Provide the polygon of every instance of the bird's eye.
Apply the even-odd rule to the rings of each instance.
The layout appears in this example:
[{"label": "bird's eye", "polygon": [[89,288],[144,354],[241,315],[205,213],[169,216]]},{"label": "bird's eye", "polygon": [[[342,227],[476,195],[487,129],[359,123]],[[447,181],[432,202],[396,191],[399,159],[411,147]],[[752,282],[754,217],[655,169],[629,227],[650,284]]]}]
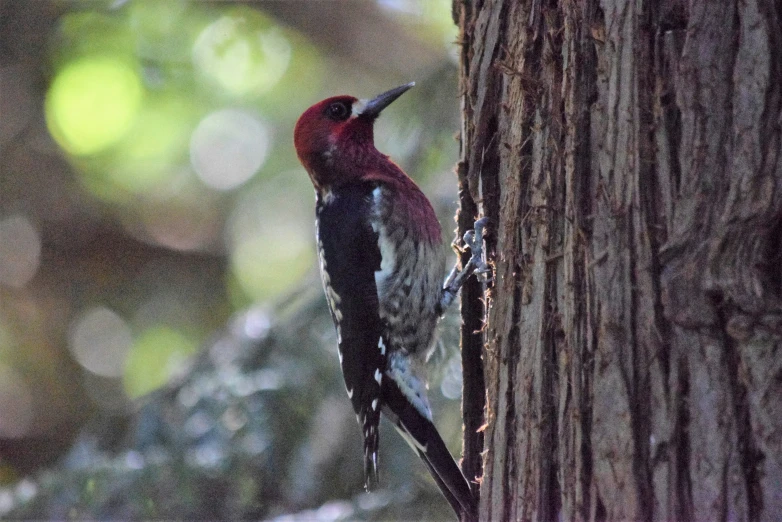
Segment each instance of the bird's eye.
[{"label": "bird's eye", "polygon": [[343,102],[337,102],[330,104],[327,108],[327,116],[331,119],[337,121],[342,121],[347,119],[351,113],[351,109]]}]

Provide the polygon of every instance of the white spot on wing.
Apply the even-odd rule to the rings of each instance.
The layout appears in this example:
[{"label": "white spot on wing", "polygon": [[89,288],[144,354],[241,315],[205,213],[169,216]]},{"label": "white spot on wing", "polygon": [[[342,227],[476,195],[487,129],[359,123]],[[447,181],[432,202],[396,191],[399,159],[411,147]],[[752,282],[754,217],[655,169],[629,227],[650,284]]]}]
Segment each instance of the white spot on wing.
[{"label": "white spot on wing", "polygon": [[382,335],[379,339],[378,344],[378,348],[380,349],[381,355],[385,355],[386,353],[386,347],[383,340]]},{"label": "white spot on wing", "polygon": [[337,307],[341,302],[341,298],[333,289],[330,284],[330,279],[328,278],[328,274],[324,271],[325,276],[324,279],[324,283],[326,290],[326,292],[329,303],[333,310],[337,311]]},{"label": "white spot on wing", "polygon": [[349,399],[352,399],[353,393],[353,389],[349,388],[347,388],[347,392]]},{"label": "white spot on wing", "polygon": [[[338,342],[341,343],[341,332],[340,323],[344,317],[338,305],[341,303],[341,298],[334,290],[330,283],[330,277],[327,269],[327,265],[322,241],[319,239],[317,244],[320,262],[321,275],[325,293],[328,304],[334,315],[336,329]],[[320,225],[316,219],[316,228]]]},{"label": "white spot on wing", "polygon": [[375,379],[379,385],[382,383],[382,375],[379,369],[376,369],[374,376]]},{"label": "white spot on wing", "polygon": [[378,399],[374,399],[372,402],[372,408],[373,410],[377,410],[378,403]]}]

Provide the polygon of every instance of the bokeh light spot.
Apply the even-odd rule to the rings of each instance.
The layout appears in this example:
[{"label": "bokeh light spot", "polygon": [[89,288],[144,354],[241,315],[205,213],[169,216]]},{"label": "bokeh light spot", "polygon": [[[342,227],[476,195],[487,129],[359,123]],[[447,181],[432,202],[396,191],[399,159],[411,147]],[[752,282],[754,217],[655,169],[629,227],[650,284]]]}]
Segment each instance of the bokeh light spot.
[{"label": "bokeh light spot", "polygon": [[12,368],[0,363],[0,438],[17,438],[25,436],[28,432],[34,417],[32,394],[29,387],[23,378]]},{"label": "bokeh light spot", "polygon": [[35,274],[39,266],[41,249],[41,241],[38,233],[28,219],[22,216],[14,215],[0,221],[0,284],[18,288],[23,287]]},{"label": "bokeh light spot", "polygon": [[133,398],[143,395],[165,384],[176,372],[182,368],[187,358],[196,351],[196,345],[181,333],[168,327],[160,326],[145,330],[135,342],[128,357],[124,379],[125,389],[129,396]]},{"label": "bokeh light spot", "polygon": [[71,330],[69,338],[69,347],[74,358],[85,368],[91,372],[104,377],[117,377],[123,374],[126,357],[132,345],[132,335],[129,328],[124,320],[114,312],[106,308],[98,307],[85,312],[76,322]]},{"label": "bokeh light spot", "polygon": [[83,58],[67,64],[56,76],[47,95],[46,104],[46,116],[49,129],[55,139],[67,152],[78,156],[96,154],[117,142],[130,128],[140,108],[143,91],[141,81],[135,69],[122,59],[104,56]]},{"label": "bokeh light spot", "polygon": [[245,293],[256,301],[262,301],[280,293],[300,279],[313,265],[314,260],[308,243],[295,231],[285,234],[285,223],[274,223],[274,232],[241,240],[232,252],[233,272]]},{"label": "bokeh light spot", "polygon": [[195,171],[201,180],[210,187],[221,190],[228,190],[236,187],[249,180],[265,161],[269,147],[269,133],[264,124],[250,114],[235,109],[227,109],[210,114],[200,122],[191,137],[190,148],[191,162]]},{"label": "bokeh light spot", "polygon": [[146,98],[132,126],[124,136],[113,161],[112,167],[91,175],[105,176],[111,187],[119,187],[135,194],[158,194],[161,187],[172,182],[178,172],[183,152],[187,150],[193,126],[198,119],[192,115],[198,110],[185,100],[180,101],[176,94]]},{"label": "bokeh light spot", "polygon": [[193,47],[193,62],[203,75],[232,95],[261,94],[269,90],[277,84],[287,70],[291,55],[291,45],[281,29],[273,26],[258,13],[248,10],[243,10],[220,18],[205,28],[198,37]]},{"label": "bokeh light spot", "polygon": [[184,251],[201,249],[218,240],[222,231],[219,211],[207,195],[197,203],[181,197],[167,200],[163,199],[154,206],[150,206],[149,210],[141,218],[145,233],[156,243],[170,249]]}]

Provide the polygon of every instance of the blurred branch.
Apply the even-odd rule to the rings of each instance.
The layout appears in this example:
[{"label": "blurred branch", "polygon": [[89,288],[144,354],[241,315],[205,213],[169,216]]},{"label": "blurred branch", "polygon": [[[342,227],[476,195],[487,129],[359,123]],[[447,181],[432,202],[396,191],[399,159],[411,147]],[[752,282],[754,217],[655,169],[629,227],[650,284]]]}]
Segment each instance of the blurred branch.
[{"label": "blurred branch", "polygon": [[374,1],[339,0],[335,1],[273,1],[267,2],[247,1],[242,3],[258,7],[281,22],[304,34],[317,45],[326,48],[352,62],[351,66],[386,74],[392,70],[404,79],[419,77],[439,67],[443,59],[443,51],[414,36],[403,25],[387,13]]}]

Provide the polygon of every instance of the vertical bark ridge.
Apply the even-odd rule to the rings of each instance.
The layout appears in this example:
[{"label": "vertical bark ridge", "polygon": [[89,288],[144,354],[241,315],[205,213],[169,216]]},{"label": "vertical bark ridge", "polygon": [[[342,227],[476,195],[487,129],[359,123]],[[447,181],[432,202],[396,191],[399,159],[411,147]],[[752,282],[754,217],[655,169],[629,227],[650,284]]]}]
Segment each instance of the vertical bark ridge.
[{"label": "vertical bark ridge", "polygon": [[595,98],[596,64],[595,45],[591,38],[592,29],[602,15],[597,4],[586,5],[583,10],[574,2],[565,2],[563,17],[563,76],[565,144],[564,167],[565,171],[564,272],[564,305],[562,311],[567,357],[559,356],[561,382],[559,427],[560,449],[559,470],[561,489],[562,515],[569,520],[586,519],[590,518],[592,479],[592,449],[591,445],[593,376],[596,325],[591,322],[594,287],[588,268],[588,239],[591,235],[592,200],[589,196],[592,189],[590,171],[591,154],[589,109]]},{"label": "vertical bark ridge", "polygon": [[782,508],[782,356],[782,151],[782,4],[769,0],[717,3],[706,0],[468,2],[482,10],[472,34],[485,34],[495,18],[486,9],[502,12],[504,24],[487,40],[491,53],[476,40],[465,74],[472,75],[466,98],[483,109],[471,128],[473,161],[496,149],[497,172],[473,171],[491,191],[482,194],[485,213],[497,217],[496,280],[490,294],[486,335],[487,429],[482,511],[487,519],[542,520],[553,518],[584,520],[771,520]]},{"label": "vertical bark ridge", "polygon": [[[461,155],[459,167],[460,190],[459,235],[471,228],[477,214],[485,215],[491,219],[491,230],[487,242],[487,253],[493,254],[498,236],[500,199],[498,144],[491,138],[496,134],[498,87],[492,68],[495,57],[499,53],[498,40],[505,28],[501,1],[477,2],[463,2],[456,0],[454,4],[454,17],[460,25],[461,60],[460,93],[464,117],[461,135]],[[477,372],[493,373],[490,366],[498,361],[489,356],[481,359],[484,340],[484,315],[483,290],[480,284],[471,279],[461,293],[463,323],[462,327],[464,376],[471,382],[471,389],[465,386],[465,459],[463,467],[469,478],[476,476],[481,480],[481,489],[487,490],[485,476],[480,473],[480,466],[492,461],[493,450],[482,453],[484,441],[492,441],[497,432],[491,420],[498,406],[490,398],[486,403],[485,414],[478,414],[487,398],[501,396],[497,380],[493,388],[486,388]],[[496,516],[492,512],[493,502],[482,502],[482,519]],[[490,306],[493,289],[490,288],[485,307]],[[484,417],[490,429],[483,431]],[[486,446],[494,448],[493,441]]]},{"label": "vertical bark ridge", "polygon": [[[482,354],[484,343],[483,335],[485,311],[482,285],[471,277],[465,284],[460,294],[462,371],[463,379],[462,408],[464,422],[462,471],[469,481],[474,495],[479,498],[484,442],[485,415],[484,411],[486,392]],[[461,235],[472,227],[479,213],[478,205],[472,197],[469,185],[469,176],[464,145],[469,136],[465,128],[460,139],[460,160],[456,170],[459,183],[459,209],[457,213],[457,235]],[[463,28],[473,14],[468,3],[463,3],[458,7],[455,2],[453,14],[455,23]],[[471,41],[468,35],[462,32],[461,63],[464,67],[469,61],[468,52],[471,48]],[[462,95],[462,109],[465,114],[469,114],[469,104],[465,103],[465,70],[460,75],[460,91]],[[466,251],[461,257],[460,262],[464,265],[468,260]]]}]

